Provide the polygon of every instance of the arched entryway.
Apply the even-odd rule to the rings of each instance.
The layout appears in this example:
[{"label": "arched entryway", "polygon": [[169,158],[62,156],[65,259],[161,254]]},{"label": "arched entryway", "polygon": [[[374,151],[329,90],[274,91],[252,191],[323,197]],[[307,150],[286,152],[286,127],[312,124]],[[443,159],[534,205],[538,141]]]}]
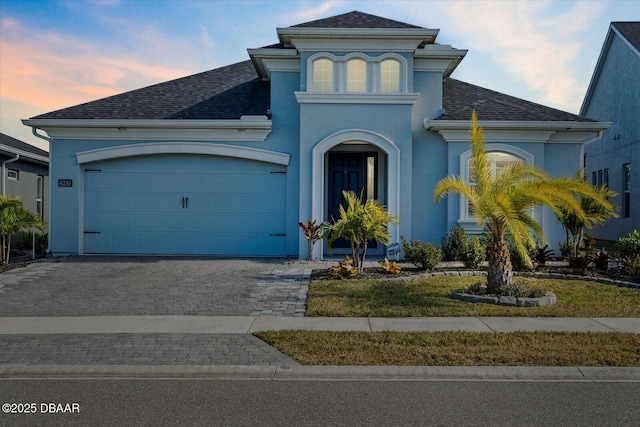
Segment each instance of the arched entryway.
[{"label": "arched entryway", "polygon": [[[386,205],[389,212],[398,216],[399,200],[399,150],[395,144],[380,134],[365,130],[347,130],[330,135],[315,146],[312,155],[312,208],[313,218],[331,219],[332,212],[336,210],[341,198],[341,189],[363,192],[364,198],[374,198]],[[397,227],[391,226],[390,233],[394,242],[399,238]],[[321,257],[323,248],[317,247],[315,256]],[[379,248],[381,254],[383,248]]]}]

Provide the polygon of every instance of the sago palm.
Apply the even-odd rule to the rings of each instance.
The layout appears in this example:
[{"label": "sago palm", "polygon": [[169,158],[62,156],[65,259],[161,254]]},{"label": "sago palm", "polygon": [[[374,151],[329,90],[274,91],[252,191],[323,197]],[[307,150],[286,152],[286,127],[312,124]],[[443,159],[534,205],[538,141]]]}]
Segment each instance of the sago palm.
[{"label": "sago palm", "polygon": [[489,265],[487,281],[487,291],[491,293],[499,293],[502,287],[507,286],[512,281],[512,269],[509,242],[527,264],[532,262],[527,249],[535,244],[535,234],[545,241],[542,227],[531,215],[536,206],[549,206],[557,215],[561,209],[574,213],[579,218],[584,219],[585,215],[578,201],[574,198],[574,194],[589,196],[597,204],[606,206],[609,202],[595,191],[593,187],[580,179],[570,178],[551,178],[542,170],[532,165],[517,163],[510,165],[494,175],[485,150],[483,132],[478,123],[477,114],[473,111],[471,123],[471,159],[470,178],[476,184],[470,184],[459,177],[450,176],[443,179],[436,186],[433,197],[435,203],[449,193],[458,193],[466,197],[471,205],[478,224],[484,226],[490,234],[491,240],[487,249]]}]

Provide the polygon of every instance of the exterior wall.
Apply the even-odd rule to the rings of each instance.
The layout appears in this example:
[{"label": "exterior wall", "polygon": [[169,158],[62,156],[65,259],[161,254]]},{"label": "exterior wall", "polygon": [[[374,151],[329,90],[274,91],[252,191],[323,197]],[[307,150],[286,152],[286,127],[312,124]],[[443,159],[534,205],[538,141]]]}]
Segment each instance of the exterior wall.
[{"label": "exterior wall", "polygon": [[612,122],[611,128],[603,132],[601,139],[585,145],[584,150],[587,157],[585,173],[591,183],[592,172],[607,169],[609,170],[609,188],[619,194],[611,201],[622,208],[623,178],[623,165],[631,162],[631,193],[630,218],[624,218],[620,210],[618,218],[612,218],[605,223],[596,226],[590,231],[594,237],[611,240],[626,236],[635,229],[640,229],[640,84],[640,57],[622,40],[618,36],[614,35],[599,76],[594,88],[591,100],[583,114],[596,120]]},{"label": "exterior wall", "polygon": [[442,74],[435,72],[415,72],[413,80],[414,86],[414,91],[422,93],[414,107],[412,125],[413,139],[412,162],[412,226],[410,232],[404,235],[408,240],[419,240],[436,244],[440,244],[440,238],[447,228],[447,213],[449,200],[443,200],[434,206],[433,199],[433,192],[437,182],[448,174],[447,161],[447,145],[439,133],[426,131],[423,125],[424,117],[439,117],[442,104]]},{"label": "exterior wall", "polygon": [[[37,193],[37,175],[44,176],[43,215],[43,219],[48,222],[49,218],[49,171],[48,166],[41,165],[22,160],[9,163],[5,166],[5,172],[0,181],[0,185],[3,185],[1,180],[5,180],[5,185],[6,195],[20,197],[25,208],[33,212],[37,211],[36,199]],[[17,180],[7,178],[7,170],[19,170],[19,179]],[[5,161],[12,157],[0,156],[0,162]]]},{"label": "exterior wall", "polygon": [[293,92],[299,90],[300,80],[299,72],[272,72],[271,77],[272,90],[271,95],[272,125],[272,132],[260,148],[291,154],[289,165],[287,169],[287,216],[286,220],[287,230],[287,255],[292,256],[299,256],[299,240],[301,236],[298,221],[307,221],[299,217],[300,191],[299,177],[300,173],[300,148],[299,143],[300,115],[298,105]]}]

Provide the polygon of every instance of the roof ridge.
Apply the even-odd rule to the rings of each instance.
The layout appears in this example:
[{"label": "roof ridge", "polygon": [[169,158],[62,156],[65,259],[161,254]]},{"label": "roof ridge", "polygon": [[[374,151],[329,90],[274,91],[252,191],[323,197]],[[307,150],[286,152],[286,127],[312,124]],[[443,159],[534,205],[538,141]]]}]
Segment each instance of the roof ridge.
[{"label": "roof ridge", "polygon": [[423,27],[371,14],[356,10],[333,16],[310,21],[303,23],[290,26],[289,28],[404,28],[425,29]]}]

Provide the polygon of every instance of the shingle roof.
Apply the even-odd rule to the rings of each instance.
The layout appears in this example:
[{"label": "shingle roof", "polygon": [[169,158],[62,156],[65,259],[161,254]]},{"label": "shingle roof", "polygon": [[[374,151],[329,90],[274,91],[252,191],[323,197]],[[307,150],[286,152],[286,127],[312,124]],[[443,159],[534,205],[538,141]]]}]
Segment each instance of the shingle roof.
[{"label": "shingle roof", "polygon": [[243,115],[265,115],[269,109],[270,87],[268,82],[263,82],[258,76],[251,62],[247,60],[235,64],[174,80],[48,113],[33,118],[36,119],[140,119],[144,120],[173,119],[238,119]]},{"label": "shingle roof", "polygon": [[10,136],[0,132],[0,144],[19,150],[27,152],[36,155],[40,156],[49,157],[49,153],[46,151],[14,138]]},{"label": "shingle roof", "polygon": [[305,23],[294,25],[291,27],[322,28],[407,28],[411,28],[416,29],[421,27],[381,17],[357,11],[351,12]]},{"label": "shingle roof", "polygon": [[460,81],[450,78],[443,80],[443,109],[447,113],[437,119],[442,120],[470,120],[472,111],[476,110],[480,120],[501,121],[560,121],[593,122],[591,119],[552,108]]},{"label": "shingle roof", "polygon": [[611,23],[639,52],[640,50],[640,22],[636,21],[637,22],[613,22]]}]

